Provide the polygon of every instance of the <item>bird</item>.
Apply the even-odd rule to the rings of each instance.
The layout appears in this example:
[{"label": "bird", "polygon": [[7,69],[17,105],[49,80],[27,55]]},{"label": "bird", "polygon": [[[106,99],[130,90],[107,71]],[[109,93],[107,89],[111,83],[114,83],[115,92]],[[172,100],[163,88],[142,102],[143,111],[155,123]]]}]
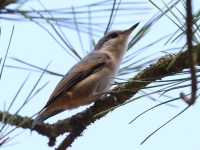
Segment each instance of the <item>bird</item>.
[{"label": "bird", "polygon": [[119,70],[120,65],[127,50],[128,44],[128,39],[133,30],[137,27],[139,23],[138,23],[126,30],[114,30],[107,33],[100,39],[92,51],[82,59],[73,66],[65,75],[60,81],[50,96],[46,104],[42,109],[34,120],[32,124],[32,130],[38,122],[42,122],[49,118],[66,110],[70,110],[81,106],[90,104],[101,98],[110,88],[112,83],[114,82],[114,78],[117,74]]}]

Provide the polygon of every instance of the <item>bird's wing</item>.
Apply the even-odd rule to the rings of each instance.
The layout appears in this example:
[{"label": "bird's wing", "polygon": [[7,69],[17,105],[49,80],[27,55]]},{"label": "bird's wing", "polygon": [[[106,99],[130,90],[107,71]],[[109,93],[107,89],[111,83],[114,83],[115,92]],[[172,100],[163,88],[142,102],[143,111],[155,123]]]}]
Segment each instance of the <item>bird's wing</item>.
[{"label": "bird's wing", "polygon": [[109,57],[108,55],[104,53],[92,52],[86,56],[79,62],[72,67],[68,72],[61,80],[58,84],[53,92],[50,97],[48,102],[47,103],[44,107],[45,108],[49,106],[55,99],[57,97],[64,92],[69,89],[75,86],[75,85],[89,76],[103,67],[109,59]]}]

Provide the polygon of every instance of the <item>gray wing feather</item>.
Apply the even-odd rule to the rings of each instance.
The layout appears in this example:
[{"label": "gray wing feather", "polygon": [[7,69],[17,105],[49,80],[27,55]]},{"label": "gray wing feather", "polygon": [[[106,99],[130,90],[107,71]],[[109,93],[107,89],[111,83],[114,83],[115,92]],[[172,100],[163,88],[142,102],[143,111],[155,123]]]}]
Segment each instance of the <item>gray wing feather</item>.
[{"label": "gray wing feather", "polygon": [[88,76],[102,68],[106,63],[108,61],[109,57],[108,55],[104,53],[92,52],[81,60],[81,61],[74,65],[68,72],[61,80],[56,87],[54,91],[50,97],[49,101],[47,103],[44,107],[45,108],[49,106],[52,102],[58,96],[62,93],[71,88],[84,79],[88,77]]}]

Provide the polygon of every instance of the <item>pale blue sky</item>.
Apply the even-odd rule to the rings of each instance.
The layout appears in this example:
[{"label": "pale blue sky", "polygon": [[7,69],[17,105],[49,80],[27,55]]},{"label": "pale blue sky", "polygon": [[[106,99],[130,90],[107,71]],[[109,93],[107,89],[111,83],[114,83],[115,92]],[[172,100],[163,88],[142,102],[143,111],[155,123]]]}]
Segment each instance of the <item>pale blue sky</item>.
[{"label": "pale blue sky", "polygon": [[[139,145],[147,136],[164,123],[181,111],[187,106],[181,99],[173,104],[176,108],[165,105],[159,107],[142,116],[132,124],[128,124],[132,119],[142,112],[159,103],[146,98],[144,98],[119,108],[110,113],[105,117],[91,125],[83,132],[83,136],[76,139],[69,150],[86,149],[93,149],[97,150],[108,149],[124,149],[128,150],[135,149],[139,150],[160,149],[164,150],[173,149],[177,149],[188,150],[186,149],[198,150],[200,147],[199,138],[200,140],[200,131],[199,129],[200,123],[198,114],[200,105],[199,101],[184,113],[155,134],[143,145]],[[35,65],[45,68],[48,63],[52,61],[48,69],[60,73],[65,74],[76,61],[65,52],[45,31],[35,24],[31,22],[9,21],[1,20],[0,53],[0,57],[4,56],[9,40],[13,25],[15,26],[14,33],[8,56],[17,58]],[[48,150],[55,149],[66,135],[57,138],[56,146],[52,148],[47,147],[48,139],[34,132],[30,135],[30,130],[23,130],[19,129],[9,136],[11,137],[21,132],[21,134],[7,144],[16,144],[5,148],[6,150],[19,149],[28,149],[33,150],[37,149]],[[0,110],[3,110],[3,102],[7,107],[15,95],[18,89],[30,71],[20,70],[5,68],[0,85],[0,91],[5,91],[0,94],[1,105]],[[46,88],[33,98],[22,110],[19,114],[23,116],[31,116],[40,110],[46,103],[52,91],[61,78],[49,75],[45,75],[39,84],[38,88],[47,82],[50,81]],[[131,50],[137,50],[165,35],[171,33],[178,28],[165,16],[153,27],[148,35],[141,42],[134,46]],[[145,23],[157,12],[156,8],[151,5],[149,1],[146,1],[150,9],[147,14],[141,14],[124,17],[117,17],[116,20],[129,23],[114,24],[111,29],[126,29],[137,22],[141,22],[137,29],[132,35],[133,37]],[[13,106],[11,113],[15,112],[17,108],[21,105],[40,75],[40,73],[32,72],[30,77],[21,92]],[[74,6],[85,5],[85,2],[78,0],[71,2],[61,0],[57,1],[50,0],[40,1],[45,5],[47,9]],[[176,45],[181,45],[182,41],[164,46],[165,40],[142,53],[141,58],[155,52],[164,55],[161,51]],[[45,121],[51,123],[70,116],[85,109],[87,106],[70,111],[66,111]],[[68,29],[64,29],[65,34],[70,40],[74,48],[81,51],[79,40],[76,32]],[[85,50],[90,51],[89,38],[84,34],[80,34]],[[41,8],[37,1],[31,1],[23,7],[28,9],[32,8],[37,9]],[[13,64],[17,66],[25,66],[8,59],[5,64],[9,65]],[[181,91],[171,92],[172,96],[177,97],[180,92],[188,92],[188,88]],[[92,20],[93,23],[100,21],[107,22],[108,18],[104,18],[100,20]],[[194,9],[200,9],[196,6],[200,6],[199,2],[195,1]],[[159,101],[165,98],[156,96]],[[99,37],[94,37],[97,42]],[[132,76],[135,74],[130,74],[127,78]],[[99,32],[100,37],[104,34]],[[98,28],[103,31],[102,27]],[[91,2],[87,0],[87,4]]]}]

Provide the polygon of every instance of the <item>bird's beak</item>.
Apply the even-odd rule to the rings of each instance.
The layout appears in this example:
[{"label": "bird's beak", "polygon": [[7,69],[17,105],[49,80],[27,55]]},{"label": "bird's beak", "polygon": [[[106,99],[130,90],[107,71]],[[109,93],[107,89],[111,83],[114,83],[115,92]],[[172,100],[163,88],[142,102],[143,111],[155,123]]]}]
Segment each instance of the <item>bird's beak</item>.
[{"label": "bird's beak", "polygon": [[124,31],[124,35],[126,36],[129,36],[132,32],[139,24],[140,23],[138,23],[134,25],[130,28]]}]

